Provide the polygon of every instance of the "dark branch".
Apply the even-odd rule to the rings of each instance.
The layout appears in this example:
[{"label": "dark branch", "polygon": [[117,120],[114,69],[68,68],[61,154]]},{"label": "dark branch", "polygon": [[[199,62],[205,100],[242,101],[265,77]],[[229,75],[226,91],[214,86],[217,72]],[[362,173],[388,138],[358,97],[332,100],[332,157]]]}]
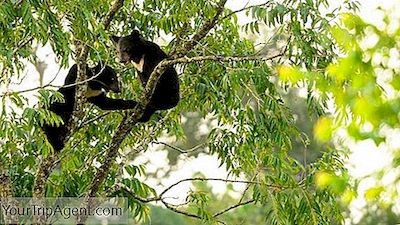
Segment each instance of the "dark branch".
[{"label": "dark branch", "polygon": [[231,12],[223,17],[222,17],[217,21],[221,21],[230,17],[235,14],[252,8],[266,6],[272,3],[270,2],[272,1],[267,1],[267,2],[256,5],[247,6],[237,10]]},{"label": "dark branch", "polygon": [[240,202],[232,206],[231,206],[224,210],[213,215],[214,218],[226,213],[227,213],[227,212],[242,206],[256,202],[253,198],[252,200],[249,200],[245,202]]},{"label": "dark branch", "polygon": [[146,198],[141,197],[135,194],[134,191],[125,185],[121,183],[118,183],[114,185],[111,191],[109,192],[112,194],[108,196],[112,196],[116,191],[121,190],[125,192],[130,197],[142,203],[147,203],[155,201],[160,201],[161,199],[160,197]]},{"label": "dark branch", "polygon": [[[188,178],[179,181],[173,184],[167,188],[162,192],[161,192],[160,196],[162,196],[169,191],[174,187],[184,182],[193,181],[216,181],[225,182],[236,183],[255,184],[260,184],[259,182],[251,181],[244,181],[227,179],[217,178]],[[274,185],[268,185],[266,186],[273,187],[277,187],[281,188],[281,187]]]},{"label": "dark branch", "polygon": [[[51,172],[55,165],[58,160],[58,154],[52,154],[44,159],[40,164],[38,170],[37,174],[35,178],[35,182],[33,190],[33,197],[39,198],[43,198],[45,195],[45,188],[46,182]],[[78,118],[80,118],[83,111],[83,105],[86,100],[84,95],[85,87],[84,85],[76,85],[76,91],[75,108],[73,111],[72,118],[67,122],[68,128],[69,133],[64,137],[66,139],[74,132],[78,125]],[[76,80],[77,84],[81,83],[85,83],[86,77],[86,61],[88,54],[89,50],[89,46],[85,45],[78,40],[76,43],[77,50],[76,51],[76,63],[78,67],[78,72]],[[117,0],[112,7],[104,22],[105,29],[109,28],[110,23],[118,9],[122,7],[124,0]],[[40,217],[38,222],[44,222],[43,217]]]},{"label": "dark branch", "polygon": [[[251,185],[258,184],[262,184],[254,181],[246,181],[225,179],[215,178],[187,178],[189,179],[184,179],[177,182],[164,189],[161,194],[155,197],[148,198],[144,198],[139,196],[135,194],[134,190],[131,189],[125,185],[120,183],[115,184],[112,188],[107,191],[109,197],[111,197],[118,191],[123,191],[129,197],[139,202],[144,203],[154,202],[159,201],[168,209],[176,213],[184,215],[190,217],[198,219],[202,219],[201,217],[195,214],[184,211],[177,208],[180,206],[175,206],[165,201],[166,197],[163,196],[174,187],[184,182],[193,181],[217,181],[229,183],[243,183]],[[230,211],[240,207],[246,205],[256,202],[257,200],[253,199],[243,202],[241,198],[238,203],[227,208],[215,214],[211,217],[216,218]],[[271,184],[267,185],[263,184],[265,186],[281,190],[287,188],[276,185]],[[218,221],[216,222],[223,223],[222,221]],[[184,205],[189,204],[186,202]]]},{"label": "dark branch", "polygon": [[227,62],[231,62],[252,61],[269,61],[279,57],[283,56],[283,52],[272,56],[268,56],[268,57],[260,55],[246,56],[214,56],[216,55],[204,56],[186,57],[176,58],[178,59],[166,60],[163,61],[159,64],[163,64],[160,66],[168,66],[176,64],[185,64],[195,62],[210,61]]},{"label": "dark branch", "polygon": [[[169,66],[165,65],[166,61],[163,61],[153,70],[148,81],[143,94],[139,97],[139,103],[132,111],[131,115],[123,118],[114,135],[103,161],[87,191],[85,204],[89,204],[89,197],[95,196],[99,190],[115,160],[115,158],[122,143],[133,127],[138,121],[142,115],[146,106],[150,99],[154,91],[155,85],[159,78]],[[185,55],[189,51],[202,39],[206,36],[211,29],[216,25],[216,22],[222,12],[223,12],[224,6],[227,0],[221,0],[217,6],[217,10],[213,18],[206,22],[194,36],[191,41],[184,43],[184,48],[177,53],[172,54],[172,58],[177,58],[181,55]]]},{"label": "dark branch", "polygon": [[187,150],[185,150],[175,146],[173,146],[167,143],[159,141],[154,141],[151,143],[163,145],[168,147],[181,153],[184,154],[193,152],[206,145],[206,143],[198,144],[200,145],[194,146],[194,147]]},{"label": "dark branch", "polygon": [[191,213],[177,209],[177,208],[172,206],[168,203],[163,200],[161,200],[161,201],[167,209],[168,209],[176,213],[184,215],[190,217],[194,218],[199,219],[201,220],[202,218],[201,217]]},{"label": "dark branch", "polygon": [[106,116],[112,113],[110,112],[112,111],[107,111],[109,112],[106,112],[102,114],[88,120],[81,124],[77,129],[78,130],[93,122]]},{"label": "dark branch", "polygon": [[105,20],[104,23],[104,29],[107,31],[113,18],[119,9],[123,6],[124,2],[124,0],[117,0],[113,5],[111,9],[107,15]]},{"label": "dark branch", "polygon": [[214,28],[217,22],[219,17],[222,13],[226,4],[227,0],[221,0],[218,4],[216,8],[216,12],[213,18],[212,18],[205,22],[198,32],[194,35],[192,39],[188,41],[183,45],[182,49],[177,48],[177,50],[173,52],[170,53],[171,57],[174,58],[181,57],[194,48],[198,42],[199,42],[208,34],[210,30]]}]

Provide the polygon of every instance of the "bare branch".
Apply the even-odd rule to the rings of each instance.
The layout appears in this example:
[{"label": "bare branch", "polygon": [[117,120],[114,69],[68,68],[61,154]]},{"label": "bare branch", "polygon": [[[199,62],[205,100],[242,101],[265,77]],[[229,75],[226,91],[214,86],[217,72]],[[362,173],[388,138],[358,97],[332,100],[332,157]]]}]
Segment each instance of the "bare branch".
[{"label": "bare branch", "polygon": [[91,123],[108,115],[112,113],[111,111],[108,111],[104,113],[93,118],[86,121],[80,125],[79,126],[77,129],[78,130]]},{"label": "bare branch", "polygon": [[144,198],[137,195],[136,195],[134,191],[125,185],[121,183],[118,183],[114,185],[109,192],[110,193],[112,193],[108,196],[112,196],[116,191],[121,190],[128,194],[128,196],[142,203],[146,203],[156,201],[160,201],[161,199],[160,197]]},{"label": "bare branch", "polygon": [[209,61],[228,62],[232,62],[253,61],[269,61],[279,57],[283,56],[283,52],[269,57],[267,57],[262,55],[242,56],[220,56],[212,55],[206,56],[184,57],[179,58],[170,60],[163,60],[163,61],[159,63],[163,65],[161,66],[168,66],[176,64],[185,64],[195,62]]},{"label": "bare branch", "polygon": [[161,200],[161,201],[167,209],[168,209],[176,213],[184,215],[190,217],[194,218],[199,219],[201,220],[202,218],[201,217],[191,213],[177,209],[177,207],[174,207],[172,206],[168,203],[163,200]]},{"label": "bare branch", "polygon": [[222,17],[217,21],[221,21],[230,17],[234,14],[247,10],[252,8],[266,6],[272,3],[271,1],[267,1],[267,2],[256,5],[246,6],[240,9],[233,11],[232,12],[228,14],[223,17]]},{"label": "bare branch", "polygon": [[198,145],[194,146],[194,147],[187,150],[184,150],[178,147],[170,145],[170,144],[160,141],[154,141],[151,143],[156,144],[164,145],[183,154],[189,153],[193,152],[202,147],[206,145],[206,143],[202,143]]},{"label": "bare branch", "polygon": [[[260,184],[259,182],[251,181],[246,181],[236,180],[217,178],[202,178],[199,177],[195,178],[189,178],[183,179],[173,184],[167,188],[162,192],[161,192],[160,196],[162,196],[169,191],[174,187],[184,182],[193,181],[216,181],[225,182],[236,183],[255,184]],[[273,185],[268,185],[267,186],[273,187],[277,187],[279,186]],[[281,188],[280,186],[279,188]]]},{"label": "bare branch", "polygon": [[232,210],[242,206],[256,202],[253,198],[252,200],[249,200],[245,202],[240,202],[232,206],[231,206],[224,210],[213,215],[214,218],[226,213]]},{"label": "bare branch", "polygon": [[[116,192],[120,190],[127,194],[129,197],[134,199],[139,202],[144,203],[155,202],[159,201],[168,209],[176,213],[184,215],[190,217],[198,219],[204,219],[199,216],[195,214],[185,211],[178,209],[179,206],[183,206],[188,204],[189,202],[179,205],[172,205],[165,200],[168,198],[163,196],[174,187],[184,182],[193,181],[214,181],[240,183],[245,183],[249,185],[246,189],[247,190],[250,185],[261,184],[261,183],[253,181],[246,181],[225,179],[215,178],[187,178],[189,179],[184,179],[177,182],[171,185],[162,191],[160,195],[154,197],[146,198],[141,197],[135,194],[135,191],[131,189],[125,185],[121,183],[117,183],[110,188],[107,192],[109,197],[112,197]],[[227,208],[215,214],[211,217],[216,218],[230,211],[240,207],[246,205],[256,202],[257,200],[253,199],[243,202],[241,197],[238,203]],[[268,185],[263,184],[263,185],[280,190],[287,187],[283,187],[276,185],[272,184]],[[217,220],[217,222],[224,224],[224,222]]]},{"label": "bare branch", "polygon": [[6,92],[0,95],[0,97],[3,97],[11,95],[23,93],[33,91],[40,89],[42,89],[48,87],[57,87],[50,84],[56,79],[56,78],[59,74],[61,70],[61,68],[60,66],[56,74],[52,80],[47,84],[46,85],[33,88],[23,90],[19,91],[11,92]]},{"label": "bare branch", "polygon": [[11,92],[6,92],[1,95],[0,96],[1,97],[8,96],[10,95],[23,93],[33,91],[40,89],[43,89],[48,87],[59,88],[66,88],[73,87],[75,86],[84,84],[88,82],[97,78],[102,72],[105,68],[105,65],[103,65],[101,69],[98,73],[93,76],[82,81],[81,81],[66,85],[60,85],[62,86],[56,85],[52,85],[52,84],[59,74],[61,67],[59,67],[59,69],[57,73],[54,77],[49,83],[45,85],[27,89],[19,91]]}]

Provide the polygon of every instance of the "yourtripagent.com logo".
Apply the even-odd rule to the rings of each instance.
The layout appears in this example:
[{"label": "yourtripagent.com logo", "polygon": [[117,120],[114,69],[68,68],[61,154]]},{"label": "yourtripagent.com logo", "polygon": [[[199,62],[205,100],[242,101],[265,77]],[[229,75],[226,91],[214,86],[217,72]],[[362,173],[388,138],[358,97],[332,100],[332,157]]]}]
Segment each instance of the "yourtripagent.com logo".
[{"label": "yourtripagent.com logo", "polygon": [[127,199],[123,198],[46,198],[42,199],[24,198],[4,198],[0,200],[0,224],[75,224],[79,223],[90,224],[128,224]]}]

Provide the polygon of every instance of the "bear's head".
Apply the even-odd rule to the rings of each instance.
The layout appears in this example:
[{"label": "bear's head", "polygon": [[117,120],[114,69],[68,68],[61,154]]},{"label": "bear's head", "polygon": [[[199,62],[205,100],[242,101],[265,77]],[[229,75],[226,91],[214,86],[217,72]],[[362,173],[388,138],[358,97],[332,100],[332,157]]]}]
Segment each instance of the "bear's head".
[{"label": "bear's head", "polygon": [[131,34],[130,35],[121,37],[117,36],[112,36],[112,41],[116,44],[117,56],[120,62],[126,64],[132,61],[136,63],[139,63],[144,53],[144,48],[146,44],[145,40],[143,39],[138,30],[133,30]]},{"label": "bear's head", "polygon": [[113,68],[104,64],[100,61],[97,66],[94,67],[89,69],[88,78],[95,76],[96,77],[88,82],[88,86],[91,90],[100,91],[104,89],[106,92],[111,91],[117,93],[121,92],[120,91],[120,86],[119,84],[117,75]]}]

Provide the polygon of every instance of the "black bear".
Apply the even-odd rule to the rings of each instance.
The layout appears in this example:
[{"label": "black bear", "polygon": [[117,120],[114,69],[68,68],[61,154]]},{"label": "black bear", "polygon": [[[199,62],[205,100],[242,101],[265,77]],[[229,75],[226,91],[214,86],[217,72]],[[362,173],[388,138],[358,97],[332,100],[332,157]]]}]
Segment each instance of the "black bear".
[{"label": "black bear", "polygon": [[[87,98],[88,102],[92,103],[104,110],[123,109],[130,109],[135,107],[137,103],[131,100],[115,99],[111,99],[106,96],[107,92],[112,91],[118,93],[120,89],[116,73],[110,66],[103,66],[100,62],[98,65],[92,68],[87,67],[86,72],[87,78],[96,77],[88,82],[85,94]],[[53,102],[48,109],[63,118],[64,124],[57,127],[46,124],[42,127],[43,130],[46,135],[49,142],[53,147],[56,152],[62,150],[68,130],[67,124],[71,117],[75,103],[75,96],[76,90],[74,86],[69,87],[63,87],[58,90],[64,97],[64,102]],[[70,69],[65,79],[64,85],[67,85],[75,83],[77,75],[77,65],[73,65]]]},{"label": "black bear", "polygon": [[[134,30],[130,35],[122,37],[112,36],[112,40],[116,43],[117,53],[120,62],[125,64],[132,62],[139,74],[139,76],[142,86],[145,87],[152,72],[159,62],[168,57],[166,53],[156,44],[143,38],[137,30]],[[147,106],[143,115],[140,120],[142,122],[147,122],[155,111],[160,110],[166,110],[175,107],[178,103],[180,98],[179,91],[179,82],[177,73],[173,66],[169,66],[161,76],[157,83],[153,94]]]}]

